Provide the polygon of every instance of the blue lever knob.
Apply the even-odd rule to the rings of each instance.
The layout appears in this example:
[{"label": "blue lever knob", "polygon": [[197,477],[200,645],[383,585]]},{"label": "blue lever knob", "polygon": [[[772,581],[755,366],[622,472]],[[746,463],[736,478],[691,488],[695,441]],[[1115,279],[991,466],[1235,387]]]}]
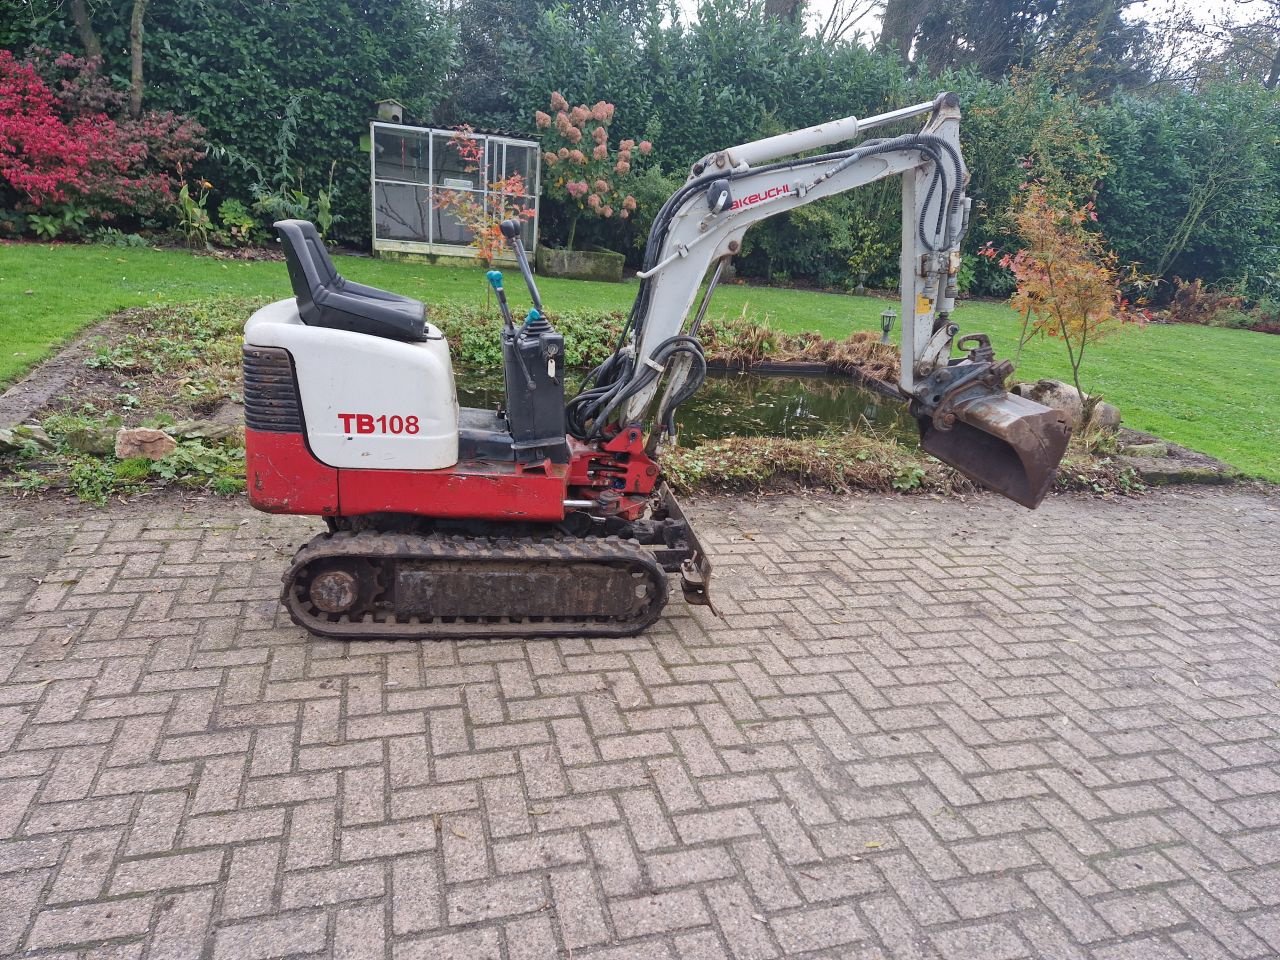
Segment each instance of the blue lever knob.
[{"label": "blue lever knob", "polygon": [[495,270],[491,270],[486,273],[487,279],[496,292],[503,290],[503,279],[501,271]]}]

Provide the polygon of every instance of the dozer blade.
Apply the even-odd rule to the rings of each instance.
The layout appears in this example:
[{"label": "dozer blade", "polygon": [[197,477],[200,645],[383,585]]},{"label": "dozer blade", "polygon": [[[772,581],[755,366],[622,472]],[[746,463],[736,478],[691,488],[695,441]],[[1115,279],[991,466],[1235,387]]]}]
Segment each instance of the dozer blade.
[{"label": "dozer blade", "polygon": [[951,407],[957,419],[950,429],[939,429],[930,418],[920,419],[921,448],[974,481],[1032,510],[1038,506],[1052,485],[1070,438],[1070,426],[1062,413],[1016,395],[1002,393],[959,402]]},{"label": "dozer blade", "polygon": [[708,606],[714,615],[721,616],[710,597],[710,586],[712,571],[710,562],[686,517],[681,506],[667,484],[663,481],[655,492],[659,514],[674,520],[683,526],[684,534],[682,541],[675,550],[659,551],[660,562],[670,571],[677,562],[681,578],[682,593],[688,604]]}]

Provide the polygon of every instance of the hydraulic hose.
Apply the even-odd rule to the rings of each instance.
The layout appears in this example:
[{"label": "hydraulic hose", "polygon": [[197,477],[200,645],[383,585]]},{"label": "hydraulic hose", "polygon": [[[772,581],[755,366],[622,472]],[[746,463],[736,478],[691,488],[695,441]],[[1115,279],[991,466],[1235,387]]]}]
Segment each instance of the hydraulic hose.
[{"label": "hydraulic hose", "polygon": [[679,335],[662,342],[654,351],[652,357],[641,365],[635,365],[628,381],[621,381],[608,394],[590,398],[579,406],[577,396],[571,404],[575,407],[574,426],[589,427],[582,439],[591,440],[599,436],[615,411],[630,398],[652,384],[665,372],[666,364],[677,354],[688,353],[705,376],[705,361],[699,341],[693,337]]},{"label": "hydraulic hose", "polygon": [[[629,337],[639,343],[652,292],[650,278],[643,278],[612,357],[587,375],[577,395],[565,406],[569,433],[580,440],[595,439],[621,404],[657,380],[665,368],[667,361],[680,352],[694,357],[687,380],[659,411],[658,425],[669,432],[673,429],[675,409],[692,395],[705,378],[705,361],[697,338],[677,335],[661,343],[648,360],[632,356],[624,349]],[[823,182],[862,159],[883,153],[917,150],[933,162],[934,169],[917,224],[918,237],[924,249],[935,253],[952,245],[952,218],[962,202],[964,183],[963,163],[954,147],[940,136],[920,133],[868,141],[854,148],[727,173],[728,180],[783,170],[800,170],[840,160],[810,186]],[[686,183],[668,198],[655,217],[644,251],[643,268],[648,271],[656,264],[673,219],[689,198],[698,193],[716,176],[713,171]],[[931,238],[926,232],[927,211],[940,187],[942,196]],[[954,177],[948,178],[943,155],[951,162]]]}]

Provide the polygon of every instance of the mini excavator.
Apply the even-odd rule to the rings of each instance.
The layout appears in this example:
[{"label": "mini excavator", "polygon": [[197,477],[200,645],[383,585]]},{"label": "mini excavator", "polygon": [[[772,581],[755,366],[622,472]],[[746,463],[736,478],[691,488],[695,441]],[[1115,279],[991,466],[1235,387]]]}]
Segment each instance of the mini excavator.
[{"label": "mini excavator", "polygon": [[[1062,414],[1004,390],[1012,364],[996,360],[987,335],[960,333],[951,319],[968,209],[957,97],[942,93],[936,100],[860,120],[850,117],[729,148],[701,158],[653,219],[635,301],[614,355],[589,373],[567,403],[564,341],[544,311],[515,220],[502,224],[534,305],[521,321],[512,316],[499,272],[488,273],[500,310],[505,402],[498,411],[459,407],[447,342],[421,302],[349,281],[338,274],[313,224],[295,219],[276,223],[295,296],[260,308],[246,324],[243,352],[248,496],[264,512],[323,516],[329,528],[301,547],[284,576],[282,601],[295,622],[314,634],[335,638],[387,638],[624,636],[641,632],[659,617],[668,599],[667,574],[677,574],[686,600],[709,605],[710,563],[680,505],[661,478],[661,449],[674,435],[677,410],[698,388],[707,373],[698,333],[716,284],[752,223],[894,175],[902,184],[901,371],[898,390],[919,424],[922,448],[974,480],[1031,509],[1046,495],[1070,436]],[[853,146],[820,152],[871,130],[925,116],[920,132],[857,141]]]}]

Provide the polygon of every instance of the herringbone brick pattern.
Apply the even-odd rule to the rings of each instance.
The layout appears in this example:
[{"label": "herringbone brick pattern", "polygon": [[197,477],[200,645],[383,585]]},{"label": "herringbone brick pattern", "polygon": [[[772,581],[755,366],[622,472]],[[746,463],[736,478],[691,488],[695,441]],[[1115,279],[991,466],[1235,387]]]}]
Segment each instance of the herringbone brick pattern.
[{"label": "herringbone brick pattern", "polygon": [[181,516],[175,508],[124,508],[49,519],[23,508],[5,519],[0,544],[0,956],[176,957],[607,958],[923,957],[949,960],[1276,957],[1280,946],[1280,497],[1250,491],[1193,491],[1117,504],[1059,498],[1033,514],[986,497],[975,503],[878,498],[704,502],[693,512],[715,554],[723,622],[677,602],[647,637],[592,642],[336,643],[309,639],[283,619],[274,600],[288,555],[314,525],[223,506]]}]

